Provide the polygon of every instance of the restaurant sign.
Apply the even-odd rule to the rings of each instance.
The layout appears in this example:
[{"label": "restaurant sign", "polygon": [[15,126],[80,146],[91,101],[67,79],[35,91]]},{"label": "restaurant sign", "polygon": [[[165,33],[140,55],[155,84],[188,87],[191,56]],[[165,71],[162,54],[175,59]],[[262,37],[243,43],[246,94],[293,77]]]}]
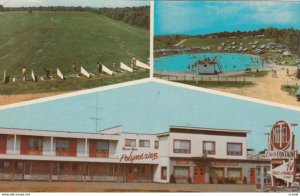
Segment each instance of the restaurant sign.
[{"label": "restaurant sign", "polygon": [[266,151],[265,154],[265,158],[268,159],[289,159],[293,158],[297,159],[297,153],[298,155],[297,151]]},{"label": "restaurant sign", "polygon": [[290,159],[289,161],[285,162],[281,165],[275,168],[268,172],[270,174],[276,178],[281,179],[287,182],[293,182],[294,174],[294,163],[295,163],[294,159]]},{"label": "restaurant sign", "polygon": [[128,162],[133,163],[135,161],[139,161],[148,159],[153,160],[158,159],[158,153],[153,153],[151,152],[147,153],[135,154],[132,152],[128,155],[126,154],[122,154],[121,159],[120,157],[120,162]]}]

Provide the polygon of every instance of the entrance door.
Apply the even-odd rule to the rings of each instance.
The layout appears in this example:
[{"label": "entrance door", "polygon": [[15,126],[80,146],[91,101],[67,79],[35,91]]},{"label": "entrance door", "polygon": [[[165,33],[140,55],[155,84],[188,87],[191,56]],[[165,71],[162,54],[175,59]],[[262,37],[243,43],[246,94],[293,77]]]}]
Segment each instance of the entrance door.
[{"label": "entrance door", "polygon": [[127,178],[127,182],[133,182],[134,177],[133,172],[133,168],[134,167],[130,166],[128,168]]},{"label": "entrance door", "polygon": [[31,178],[31,171],[32,167],[31,169],[31,163],[29,162],[25,162],[24,165],[24,179],[26,180],[30,180]]},{"label": "entrance door", "polygon": [[256,169],[254,168],[250,168],[250,184],[256,184]]},{"label": "entrance door", "polygon": [[197,166],[195,166],[194,169],[194,183],[197,184],[204,184],[205,182],[205,168]]},{"label": "entrance door", "polygon": [[52,176],[51,174],[52,178],[51,180],[58,180],[59,174],[59,163],[52,163]]}]

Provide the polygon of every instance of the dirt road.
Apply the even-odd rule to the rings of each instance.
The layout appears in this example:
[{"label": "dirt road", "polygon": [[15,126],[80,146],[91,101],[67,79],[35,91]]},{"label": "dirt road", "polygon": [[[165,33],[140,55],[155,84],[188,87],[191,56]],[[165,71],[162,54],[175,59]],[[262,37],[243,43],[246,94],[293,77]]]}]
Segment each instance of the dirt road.
[{"label": "dirt road", "polygon": [[[296,98],[281,90],[281,85],[286,84],[286,69],[282,70],[277,70],[277,77],[272,77],[272,73],[270,71],[267,76],[260,78],[255,78],[255,80],[254,81],[256,85],[252,87],[236,88],[212,88],[215,90],[241,95],[264,100],[274,102],[290,105],[296,106],[300,107],[300,102],[297,101]],[[297,81],[299,86],[300,82],[300,80],[296,81],[294,80],[290,77],[289,79],[288,77],[289,84],[295,84]],[[288,68],[290,69],[290,74],[295,73],[295,69]]]},{"label": "dirt road", "polygon": [[52,96],[62,94],[67,92],[55,92],[53,93],[45,93],[31,94],[27,94],[9,95],[0,95],[0,105],[5,105],[19,102],[31,100],[40,98]]},{"label": "dirt road", "polygon": [[0,186],[0,192],[255,192],[255,185],[233,184],[172,184],[150,183],[128,183],[124,182],[120,183],[114,182],[54,182],[22,181],[1,181]]}]

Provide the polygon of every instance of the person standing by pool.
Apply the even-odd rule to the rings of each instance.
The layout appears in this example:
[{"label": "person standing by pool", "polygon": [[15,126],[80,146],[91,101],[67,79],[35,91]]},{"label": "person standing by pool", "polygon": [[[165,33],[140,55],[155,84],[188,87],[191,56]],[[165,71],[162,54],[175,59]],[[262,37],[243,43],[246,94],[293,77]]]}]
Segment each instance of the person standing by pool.
[{"label": "person standing by pool", "polygon": [[100,76],[102,73],[102,63],[98,62],[97,63],[97,72]]},{"label": "person standing by pool", "polygon": [[22,71],[21,69],[22,73],[22,79],[24,83],[26,80],[26,75],[27,69],[26,71],[26,66],[23,66]]},{"label": "person standing by pool", "polygon": [[72,65],[73,73],[74,71],[74,76],[76,76],[77,75],[76,70],[76,64],[74,62]]},{"label": "person standing by pool", "polygon": [[133,68],[134,65],[136,65],[136,58],[134,56],[131,61],[131,67]]}]

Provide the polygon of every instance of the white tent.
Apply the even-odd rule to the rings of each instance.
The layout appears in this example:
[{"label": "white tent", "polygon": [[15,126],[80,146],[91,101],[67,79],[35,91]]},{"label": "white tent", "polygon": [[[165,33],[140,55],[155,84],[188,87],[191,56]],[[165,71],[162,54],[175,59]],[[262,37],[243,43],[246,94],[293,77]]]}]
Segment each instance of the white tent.
[{"label": "white tent", "polygon": [[80,70],[81,74],[89,78],[91,78],[91,74],[90,73],[86,71],[86,69],[81,66],[81,69]]},{"label": "white tent", "polygon": [[149,68],[151,67],[146,64],[140,61],[136,60],[136,66],[146,69],[151,69]]},{"label": "white tent", "polygon": [[65,78],[61,71],[60,72],[59,68],[57,68],[57,73],[58,77],[64,80]]},{"label": "white tent", "polygon": [[133,69],[131,68],[127,65],[121,62],[120,63],[120,68],[127,71],[132,72],[133,72]]},{"label": "white tent", "polygon": [[113,71],[108,68],[104,65],[102,63],[102,71],[110,75],[113,75]]}]

